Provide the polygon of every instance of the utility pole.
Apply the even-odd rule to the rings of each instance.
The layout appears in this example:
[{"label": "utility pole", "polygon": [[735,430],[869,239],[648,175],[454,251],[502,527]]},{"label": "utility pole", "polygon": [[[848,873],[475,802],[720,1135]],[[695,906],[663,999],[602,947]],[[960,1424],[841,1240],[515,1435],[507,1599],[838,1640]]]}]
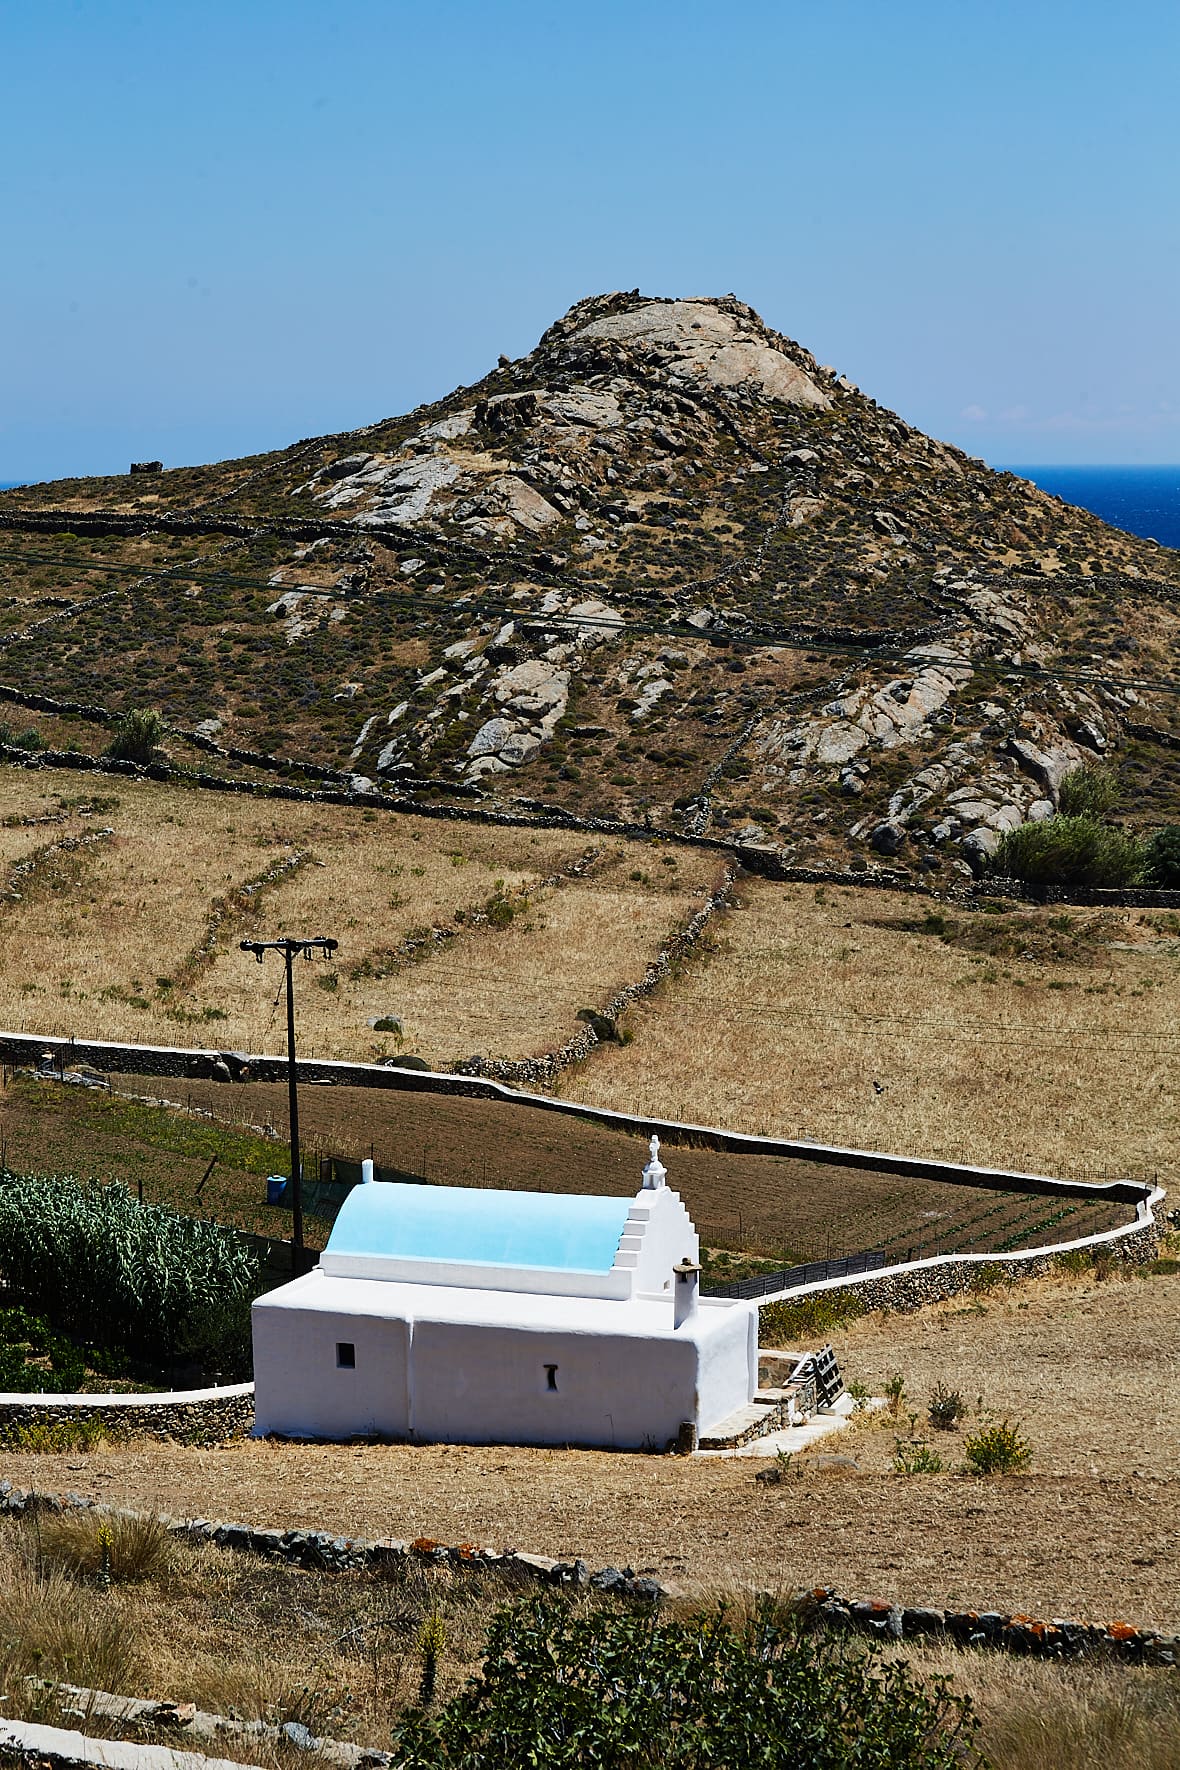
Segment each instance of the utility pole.
[{"label": "utility pole", "polygon": [[303,938],[282,937],[269,941],[241,940],[239,950],[252,953],[261,965],[267,951],[280,952],[285,960],[286,986],[289,1112],[291,1155],[292,1267],[299,1268],[304,1247],[298,1105],[293,973],[293,959],[300,953],[310,962],[317,952],[326,957],[337,951],[338,943],[334,938],[320,937]]}]

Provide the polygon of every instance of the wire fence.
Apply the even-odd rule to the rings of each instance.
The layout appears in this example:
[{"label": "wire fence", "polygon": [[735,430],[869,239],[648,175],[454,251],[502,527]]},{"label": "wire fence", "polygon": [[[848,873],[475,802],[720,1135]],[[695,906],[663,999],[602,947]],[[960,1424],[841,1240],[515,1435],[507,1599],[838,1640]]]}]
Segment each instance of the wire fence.
[{"label": "wire fence", "polygon": [[706,1283],[701,1286],[702,1294],[715,1297],[748,1300],[767,1296],[797,1286],[850,1277],[883,1268],[896,1258],[881,1248],[830,1260],[818,1261],[725,1283]]}]

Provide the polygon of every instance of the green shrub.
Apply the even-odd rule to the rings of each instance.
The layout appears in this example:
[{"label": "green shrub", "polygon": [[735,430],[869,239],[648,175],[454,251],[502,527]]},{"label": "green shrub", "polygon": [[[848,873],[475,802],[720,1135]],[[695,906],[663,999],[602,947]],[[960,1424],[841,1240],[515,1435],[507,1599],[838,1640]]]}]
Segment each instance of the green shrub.
[{"label": "green shrub", "polygon": [[761,1344],[771,1346],[818,1338],[838,1329],[865,1312],[864,1301],[855,1292],[820,1292],[812,1296],[766,1304],[759,1311],[759,1336]]},{"label": "green shrub", "polygon": [[895,1452],[892,1462],[893,1472],[906,1476],[919,1474],[940,1473],[943,1468],[942,1457],[923,1440],[895,1438]]},{"label": "green shrub", "polygon": [[152,761],[167,729],[162,716],[153,709],[132,709],[121,718],[107,752],[110,757],[145,764]]},{"label": "green shrub", "polygon": [[79,1388],[84,1378],[85,1363],[82,1355],[70,1341],[54,1333],[47,1322],[19,1307],[0,1308],[0,1391],[19,1393],[71,1393]]},{"label": "green shrub", "polygon": [[1180,889],[1180,826],[1165,826],[1153,834],[1145,843],[1142,873],[1142,883],[1156,889]]},{"label": "green shrub", "polygon": [[1117,779],[1114,770],[1105,764],[1094,763],[1080,766],[1063,777],[1058,792],[1058,807],[1061,814],[1069,816],[1088,816],[1099,820],[1112,812],[1119,799]]},{"label": "green shrub", "polygon": [[0,1172],[0,1267],[8,1281],[30,1294],[58,1330],[83,1343],[91,1341],[164,1361],[199,1358],[240,1362],[248,1345],[250,1303],[256,1290],[257,1262],[233,1229],[185,1216],[159,1204],[139,1204],[119,1183],[84,1187],[71,1177],[22,1175]]},{"label": "green shrub", "polygon": [[106,1442],[110,1434],[103,1422],[93,1416],[53,1421],[35,1420],[26,1425],[0,1425],[0,1442],[5,1448],[36,1455],[51,1455],[75,1452],[90,1453]]},{"label": "green shrub", "polygon": [[968,1470],[977,1475],[1024,1473],[1031,1461],[1031,1447],[1022,1435],[1019,1426],[1006,1418],[999,1422],[986,1425],[977,1433],[966,1440],[965,1448]]},{"label": "green shrub", "polygon": [[912,1678],[906,1663],[801,1631],[794,1616],[765,1601],[744,1627],[730,1621],[724,1610],[674,1621],[649,1613],[576,1608],[567,1600],[542,1596],[500,1611],[490,1627],[482,1672],[434,1716],[419,1708],[394,1726],[393,1755],[408,1770],[497,1770],[508,1764],[551,1770],[597,1765],[604,1770],[695,1770],[702,1765],[788,1765],[797,1770],[961,1770],[980,1761],[973,1745],[977,1725],[969,1699],[953,1694],[945,1678],[924,1685]]},{"label": "green shrub", "polygon": [[950,1432],[967,1413],[967,1405],[960,1391],[947,1388],[940,1381],[932,1391],[928,1406],[928,1417],[931,1428]]},{"label": "green shrub", "polygon": [[1038,888],[1055,885],[1071,887],[1116,888],[1128,885],[1138,877],[1144,859],[1142,846],[1133,838],[1105,825],[1088,814],[1059,816],[1023,824],[1003,837],[991,861],[991,870]]},{"label": "green shrub", "polygon": [[506,888],[503,880],[496,880],[493,893],[484,903],[484,912],[490,925],[495,928],[502,929],[509,927],[515,918],[517,908],[527,909],[527,898],[519,904],[514,903]]},{"label": "green shrub", "polygon": [[1090,1272],[1094,1264],[1093,1252],[1089,1249],[1073,1249],[1056,1256],[1054,1264],[1063,1272],[1072,1276],[1081,1276]]}]

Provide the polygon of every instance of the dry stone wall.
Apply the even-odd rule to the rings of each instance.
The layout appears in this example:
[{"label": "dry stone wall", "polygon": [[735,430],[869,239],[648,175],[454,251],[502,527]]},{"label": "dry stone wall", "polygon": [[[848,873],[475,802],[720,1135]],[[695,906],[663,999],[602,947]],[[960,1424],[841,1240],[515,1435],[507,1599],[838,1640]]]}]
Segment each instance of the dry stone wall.
[{"label": "dry stone wall", "polygon": [[[849,1302],[856,1308],[910,1314],[932,1303],[1003,1282],[1012,1283],[1061,1271],[1061,1259],[1076,1254],[1107,1258],[1121,1265],[1145,1265],[1157,1258],[1165,1227],[1156,1221],[1152,1209],[1164,1199],[1164,1190],[1128,1186],[1122,1191],[1139,1193],[1136,1223],[1054,1247],[1013,1254],[941,1256],[850,1279],[800,1285],[760,1299],[761,1304],[792,1303],[821,1293],[836,1303]],[[1063,1194],[1082,1191],[1093,1194],[1114,1189],[1045,1181],[1042,1187],[1059,1186]]]},{"label": "dry stone wall", "polygon": [[0,1395],[0,1442],[11,1441],[22,1429],[97,1423],[113,1438],[143,1437],[176,1440],[189,1444],[215,1444],[248,1433],[253,1427],[254,1387],[252,1383],[198,1391],[179,1391],[164,1395],[74,1396]]},{"label": "dry stone wall", "polygon": [[[732,906],[736,869],[730,865],[722,885],[682,929],[678,931],[647,968],[643,979],[620,990],[596,1018],[613,1026],[628,1005],[649,996],[696,947],[717,912]],[[550,1085],[567,1068],[586,1059],[602,1040],[594,1024],[588,1024],[557,1050],[524,1060],[499,1060],[476,1057],[456,1065],[455,1074],[494,1078],[499,1081],[530,1085]]]},{"label": "dry stone wall", "polygon": [[[602,1593],[634,1602],[657,1605],[674,1594],[673,1589],[628,1567],[593,1570],[580,1558],[570,1561],[511,1549],[502,1552],[471,1542],[451,1546],[431,1538],[373,1540],[308,1529],[285,1530],[210,1519],[163,1518],[162,1522],[175,1536],[302,1567],[337,1572],[382,1570],[416,1564],[477,1578],[493,1574],[503,1581]],[[849,1598],[823,1586],[794,1593],[793,1605],[805,1626],[842,1633],[857,1632],[890,1640],[936,1638],[962,1646],[1051,1658],[1113,1657],[1138,1663],[1175,1666],[1180,1649],[1180,1638],[1118,1620],[1102,1622],[1049,1619],[992,1610],[904,1607],[886,1600]],[[97,1506],[94,1500],[76,1494],[20,1489],[5,1479],[0,1480],[0,1513],[15,1515],[93,1510],[104,1516],[137,1517],[141,1514]]]}]

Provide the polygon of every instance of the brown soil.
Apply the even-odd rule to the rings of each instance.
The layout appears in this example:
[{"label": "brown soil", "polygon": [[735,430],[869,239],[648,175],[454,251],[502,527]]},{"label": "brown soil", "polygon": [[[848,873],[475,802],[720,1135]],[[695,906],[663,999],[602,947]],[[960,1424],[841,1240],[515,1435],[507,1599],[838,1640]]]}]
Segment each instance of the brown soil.
[{"label": "brown soil", "polygon": [[[1131,1220],[1130,1207],[1069,1201],[1069,1216],[1058,1201],[953,1184],[915,1181],[871,1170],[666,1144],[663,1157],[706,1242],[794,1259],[825,1258],[888,1244],[898,1254],[972,1248],[983,1251],[1071,1239]],[[647,1154],[644,1138],[584,1121],[501,1102],[353,1088],[303,1087],[299,1098],[305,1154],[333,1154],[355,1160],[372,1153],[379,1163],[449,1184],[619,1195],[637,1187]],[[184,1154],[129,1137],[125,1125],[106,1125],[105,1098],[44,1085],[32,1098],[24,1088],[0,1097],[0,1129],[11,1165],[143,1179],[144,1195],[189,1211],[199,1207],[263,1233],[285,1233],[285,1214],[261,1207],[262,1179],[225,1161],[213,1173],[196,1208],[193,1195],[206,1165],[206,1153]],[[234,1124],[273,1127],[280,1140],[286,1135],[286,1085],[173,1082],[151,1077],[115,1077],[116,1088],[207,1110]],[[286,1150],[274,1148],[274,1171],[286,1171]]]},{"label": "brown soil", "polygon": [[[952,1473],[906,1478],[889,1472],[896,1423],[864,1415],[824,1449],[855,1457],[855,1471],[826,1470],[804,1457],[781,1486],[755,1483],[759,1458],[657,1458],[595,1452],[432,1446],[309,1446],[250,1442],[212,1451],[159,1444],[101,1451],[90,1458],[4,1455],[2,1472],[18,1484],[75,1490],[183,1515],[215,1516],[286,1527],[305,1525],[361,1534],[477,1541],[649,1570],[693,1589],[824,1584],[906,1602],[1006,1607],[1051,1616],[1118,1618],[1175,1630],[1180,1623],[1180,1573],[1169,1547],[1180,1527],[1180,1454],[1166,1400],[1180,1349],[1180,1276],[1153,1276],[1122,1281],[1046,1282],[906,1318],[875,1316],[853,1325],[834,1342],[848,1376],[876,1383],[886,1371],[901,1370],[919,1414],[936,1379],[1021,1421],[1035,1451],[1030,1475],[982,1480]],[[962,1434],[931,1434],[950,1468],[962,1462]]]}]

